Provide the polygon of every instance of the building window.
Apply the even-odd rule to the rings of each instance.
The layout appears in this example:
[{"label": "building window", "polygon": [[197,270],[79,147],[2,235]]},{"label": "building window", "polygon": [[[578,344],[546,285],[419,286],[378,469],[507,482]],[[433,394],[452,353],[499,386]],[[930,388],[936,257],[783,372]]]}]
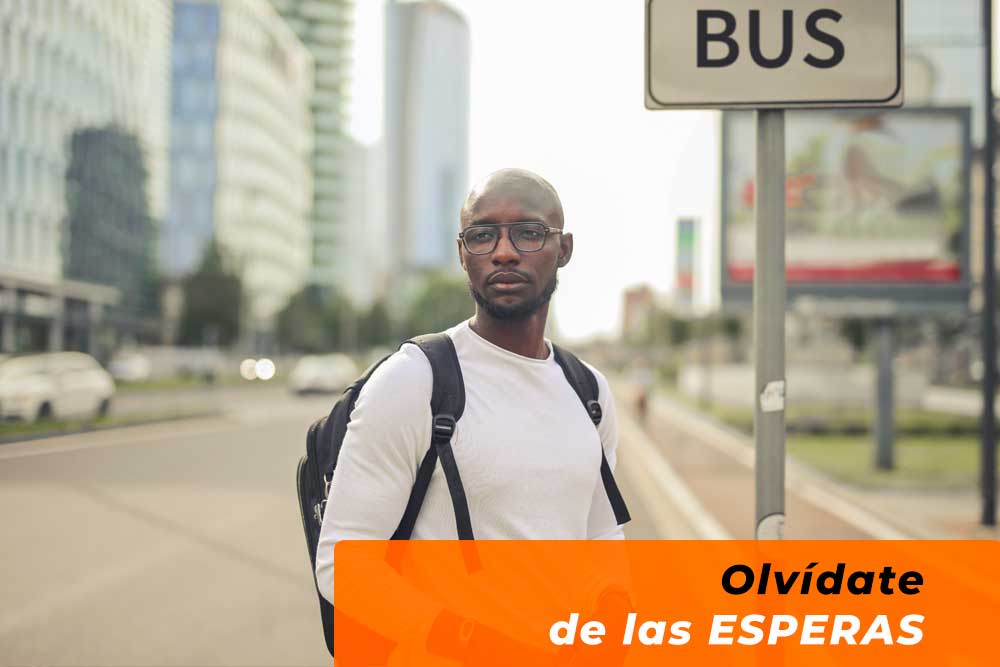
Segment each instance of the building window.
[{"label": "building window", "polygon": [[13,213],[10,220],[9,237],[9,255],[14,261],[18,261],[21,255],[20,250],[20,235],[19,231],[20,223],[19,217],[17,213]]}]

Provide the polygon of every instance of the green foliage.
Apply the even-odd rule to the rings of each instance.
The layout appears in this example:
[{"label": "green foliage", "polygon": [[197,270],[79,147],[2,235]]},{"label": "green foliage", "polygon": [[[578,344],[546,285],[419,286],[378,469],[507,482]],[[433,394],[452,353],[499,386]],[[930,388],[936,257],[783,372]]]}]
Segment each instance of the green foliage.
[{"label": "green foliage", "polygon": [[865,320],[856,318],[846,318],[840,321],[839,328],[839,332],[841,336],[851,347],[855,355],[858,356],[864,352],[868,344],[870,324]]},{"label": "green foliage", "polygon": [[394,342],[392,326],[387,307],[384,301],[380,300],[373,303],[369,309],[358,317],[357,328],[358,339],[363,346],[371,346],[390,345]]},{"label": "green foliage", "polygon": [[463,320],[467,319],[474,313],[474,304],[464,278],[447,274],[427,274],[409,309],[404,328],[406,337],[444,330]]},{"label": "green foliage", "polygon": [[737,317],[724,317],[721,322],[721,329],[727,339],[729,339],[731,343],[736,343],[742,338],[743,332],[743,320]]},{"label": "green foliage", "polygon": [[675,346],[682,346],[690,340],[692,332],[692,326],[689,320],[668,315],[667,325],[668,341]]},{"label": "green foliage", "polygon": [[286,349],[308,353],[323,353],[333,351],[352,351],[377,346],[393,346],[401,340],[416,335],[444,330],[473,315],[473,305],[465,282],[462,278],[444,274],[428,274],[417,288],[403,321],[394,322],[385,300],[377,300],[366,310],[356,309],[347,297],[335,290],[324,290],[314,287],[307,288],[294,295],[278,316],[277,327],[278,340]]},{"label": "green foliage", "polygon": [[291,297],[285,307],[279,314],[277,320],[277,336],[280,343],[288,349],[306,353],[324,353],[349,347],[351,343],[345,334],[352,323],[349,318],[356,317],[353,306],[348,298],[336,290],[324,290],[317,287],[307,287]]},{"label": "green foliage", "polygon": [[196,272],[187,278],[183,284],[184,301],[178,336],[180,345],[189,346],[216,345],[227,347],[235,343],[239,335],[242,298],[242,285],[240,277],[225,266],[221,252],[213,240],[206,248],[201,265]]}]

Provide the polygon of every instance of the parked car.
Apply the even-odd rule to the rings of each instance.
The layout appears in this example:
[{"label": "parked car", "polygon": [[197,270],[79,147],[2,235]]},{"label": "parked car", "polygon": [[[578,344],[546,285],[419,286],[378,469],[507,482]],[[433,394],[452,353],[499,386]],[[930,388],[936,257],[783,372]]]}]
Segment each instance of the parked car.
[{"label": "parked car", "polygon": [[114,380],[93,357],[79,352],[61,352],[10,357],[0,361],[0,418],[33,421],[50,418],[99,417],[108,413],[115,390]]},{"label": "parked car", "polygon": [[148,357],[142,353],[131,351],[117,354],[111,359],[108,369],[115,381],[123,382],[137,382],[150,379],[152,366]]},{"label": "parked car", "polygon": [[289,386],[295,393],[302,394],[313,392],[332,393],[343,391],[358,377],[359,371],[354,361],[346,355],[340,354],[330,355],[308,355],[301,358],[293,369],[289,377]]}]

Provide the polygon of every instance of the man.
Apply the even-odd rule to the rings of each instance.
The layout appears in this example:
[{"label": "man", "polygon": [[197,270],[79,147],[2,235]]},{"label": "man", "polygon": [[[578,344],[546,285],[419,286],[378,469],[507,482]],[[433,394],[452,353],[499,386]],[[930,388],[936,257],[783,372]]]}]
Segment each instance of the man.
[{"label": "man", "polygon": [[[554,358],[544,334],[550,299],[556,288],[558,269],[569,263],[573,252],[573,235],[564,231],[563,211],[558,195],[548,182],[527,170],[507,169],[493,173],[471,191],[461,211],[458,254],[476,304],[474,317],[448,330],[456,348],[466,391],[466,405],[451,443],[466,495],[476,539],[624,539],[601,479],[601,447],[613,469],[617,443],[615,407],[606,379],[595,370],[603,418],[597,430]],[[334,544],[344,539],[388,539],[400,522],[420,463],[431,444],[431,366],[421,350],[406,344],[372,374],[356,403],[330,489],[316,560],[317,582],[323,595],[333,594]],[[436,467],[412,534],[413,539],[457,539],[455,515],[441,465]],[[414,617],[439,618],[439,611],[425,599],[415,595],[399,604],[413,605]]]}]

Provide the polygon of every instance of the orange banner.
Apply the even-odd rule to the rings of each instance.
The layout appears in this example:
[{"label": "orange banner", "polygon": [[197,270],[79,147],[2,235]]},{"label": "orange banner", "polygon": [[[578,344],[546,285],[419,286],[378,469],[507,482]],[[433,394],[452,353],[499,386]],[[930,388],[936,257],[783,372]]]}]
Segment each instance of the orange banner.
[{"label": "orange banner", "polygon": [[338,665],[601,665],[852,665],[1000,665],[1000,649],[994,646],[1000,615],[1000,589],[995,576],[1000,550],[996,542],[826,542],[656,541],[610,542],[503,541],[455,542],[416,541],[412,542],[342,542],[335,550],[335,653]]}]

